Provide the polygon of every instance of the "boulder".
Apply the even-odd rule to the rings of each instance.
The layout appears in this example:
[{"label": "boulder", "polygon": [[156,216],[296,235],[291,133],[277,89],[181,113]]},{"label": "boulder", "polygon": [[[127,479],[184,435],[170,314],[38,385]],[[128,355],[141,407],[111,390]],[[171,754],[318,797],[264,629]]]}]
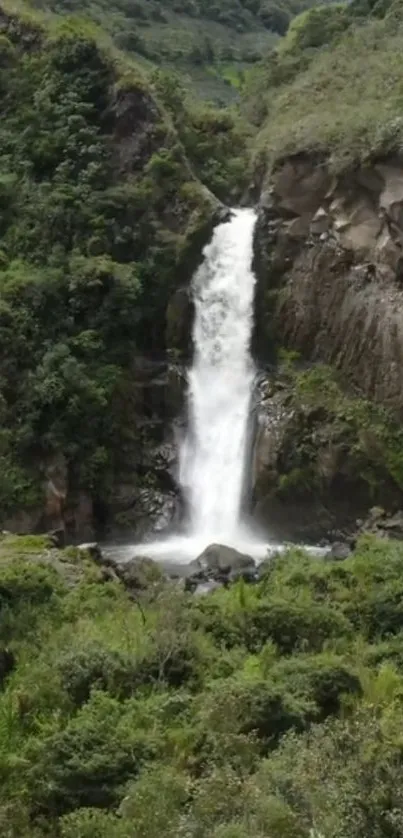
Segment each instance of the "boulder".
[{"label": "boulder", "polygon": [[219,572],[228,573],[233,570],[237,570],[255,567],[255,562],[251,556],[241,553],[234,548],[219,544],[212,544],[206,548],[196,561],[200,564],[201,567],[209,572]]},{"label": "boulder", "polygon": [[197,586],[211,580],[216,582],[227,583],[233,581],[239,578],[243,578],[247,581],[254,581],[256,577],[256,565],[254,559],[250,556],[242,553],[233,548],[219,544],[212,544],[207,547],[199,557],[188,565],[187,589],[192,590]]},{"label": "boulder", "polygon": [[331,561],[343,561],[351,555],[352,551],[350,544],[346,542],[335,542],[325,556],[325,559]]}]

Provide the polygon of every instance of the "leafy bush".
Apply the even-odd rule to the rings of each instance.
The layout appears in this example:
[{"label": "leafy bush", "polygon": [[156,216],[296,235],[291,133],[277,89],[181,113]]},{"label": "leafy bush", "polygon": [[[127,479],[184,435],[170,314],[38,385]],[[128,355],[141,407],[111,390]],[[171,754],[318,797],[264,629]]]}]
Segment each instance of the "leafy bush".
[{"label": "leafy bush", "polygon": [[126,698],[133,694],[139,682],[135,661],[120,654],[97,646],[90,646],[80,651],[74,650],[59,659],[57,665],[60,673],[62,685],[74,705],[79,708],[88,701],[93,689],[104,690],[119,698]]},{"label": "leafy bush", "polygon": [[50,601],[54,595],[61,587],[57,573],[52,568],[40,563],[36,564],[24,559],[11,562],[0,562],[0,609],[16,609],[26,606],[33,605],[38,606],[43,605]]},{"label": "leafy bush", "polygon": [[340,711],[343,697],[349,694],[361,695],[362,690],[360,680],[357,674],[346,665],[343,659],[328,655],[303,656],[280,661],[272,667],[270,674],[275,683],[278,682],[286,687],[292,695],[305,696],[316,706],[315,719],[321,720]]},{"label": "leafy bush", "polygon": [[91,700],[82,709],[63,729],[57,730],[40,740],[28,742],[26,755],[31,764],[28,779],[31,791],[33,808],[37,813],[46,812],[50,815],[61,814],[82,806],[107,808],[117,802],[121,796],[127,780],[137,775],[143,762],[154,756],[155,751],[152,740],[148,740],[135,726],[135,717],[129,712],[122,714],[122,708],[119,702],[100,693],[94,693]]},{"label": "leafy bush", "polygon": [[213,685],[211,693],[207,695],[201,711],[204,723],[208,725],[210,731],[235,732],[243,734],[255,733],[262,741],[265,748],[273,747],[284,733],[291,728],[302,730],[308,723],[313,714],[314,708],[312,703],[303,697],[297,697],[275,682],[255,678],[235,678],[218,681]]},{"label": "leafy bush", "polygon": [[329,5],[316,6],[297,16],[291,23],[286,37],[280,46],[280,53],[297,53],[307,49],[318,48],[330,43],[350,25],[351,19],[348,6],[342,2]]},{"label": "leafy bush", "polygon": [[298,649],[320,651],[326,640],[342,635],[348,635],[351,631],[351,625],[343,615],[326,606],[309,601],[300,602],[268,595],[251,599],[247,607],[232,609],[226,612],[220,608],[220,603],[202,603],[195,615],[196,623],[200,621],[204,628],[210,632],[217,643],[221,643],[229,648],[238,644],[243,644],[251,651],[259,650],[268,640],[273,641],[282,654],[288,654]]}]

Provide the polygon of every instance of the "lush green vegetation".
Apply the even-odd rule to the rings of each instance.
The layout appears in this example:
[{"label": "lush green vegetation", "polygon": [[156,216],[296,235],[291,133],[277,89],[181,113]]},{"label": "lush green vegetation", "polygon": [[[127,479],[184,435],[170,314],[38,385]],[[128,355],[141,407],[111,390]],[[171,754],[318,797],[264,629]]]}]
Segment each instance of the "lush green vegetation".
[{"label": "lush green vegetation", "polygon": [[277,50],[269,54],[259,69],[250,74],[245,91],[245,114],[261,127],[255,146],[256,164],[261,167],[263,160],[271,166],[279,157],[302,150],[327,154],[334,169],[340,169],[401,148],[402,135],[400,87],[403,81],[401,55],[403,40],[402,6],[399,0],[370,6],[364,3],[342,4],[313,8],[296,18]]},{"label": "lush green vegetation", "polygon": [[279,36],[285,33],[291,19],[298,13],[312,5],[312,0],[118,0],[111,2],[103,0],[87,0],[83,3],[76,0],[33,0],[33,6],[59,14],[74,14],[85,15],[111,34],[118,46],[132,54],[147,66],[156,65],[167,69],[180,71],[193,91],[197,92],[201,98],[223,103],[232,100],[245,71],[262,57]]},{"label": "lush green vegetation", "polygon": [[[111,472],[115,471],[125,427],[125,402],[130,396],[131,369],[136,353],[164,349],[165,310],[171,293],[192,268],[212,222],[214,200],[194,176],[179,139],[161,104],[156,103],[152,89],[138,70],[98,45],[92,32],[71,20],[46,30],[32,16],[9,16],[1,38],[0,93],[2,116],[0,131],[0,418],[0,514],[22,505],[35,506],[40,499],[41,470],[56,452],[64,451],[70,474],[70,484],[105,493]],[[220,183],[222,193],[232,185],[217,163],[211,183]],[[196,127],[192,139],[197,151]]]},{"label": "lush green vegetation", "polygon": [[216,195],[224,201],[236,201],[247,186],[247,154],[246,149],[249,133],[236,111],[228,109],[217,109],[207,103],[203,104],[194,103],[188,96],[178,74],[158,69],[151,76],[154,88],[170,115],[173,123],[187,155],[201,181]]},{"label": "lush green vegetation", "polygon": [[[57,552],[45,538],[0,537],[0,545],[0,834],[9,838],[287,838],[401,838],[403,827],[403,581],[403,543],[362,537],[349,560],[334,564],[293,549],[267,564],[258,584],[239,583],[196,598],[156,574],[135,596],[75,547]],[[191,270],[212,220],[215,202],[202,183],[223,199],[236,200],[246,185],[245,146],[248,135],[238,114],[191,103],[181,82],[163,65],[205,67],[233,86],[240,85],[239,62],[254,64],[272,29],[283,35],[293,14],[306,6],[265,2],[122,2],[111,7],[94,1],[78,10],[106,26],[119,45],[147,60],[148,78],[88,24],[49,17],[45,28],[31,13],[4,14],[0,48],[0,424],[0,514],[41,504],[41,483],[46,464],[62,451],[67,463],[70,485],[105,500],[124,453],[125,433],[136,435],[136,393],[131,389],[133,362],[138,354],[165,351],[165,311],[172,293]],[[280,47],[247,77],[245,110],[259,128],[258,159],[270,160],[302,148],[330,152],[337,167],[399,146],[402,28],[399,5],[355,3],[307,10],[291,24]],[[325,491],[326,475],[319,461],[322,448],[333,451],[338,472],[365,485],[373,501],[385,490],[403,490],[402,431],[384,410],[343,392],[329,369],[320,366],[298,373],[289,363],[284,370],[298,433],[293,428],[278,489],[282,495]],[[75,5],[59,2],[45,8],[54,12],[76,11]],[[249,37],[255,52],[242,52]],[[217,50],[225,26],[228,40]]]},{"label": "lush green vegetation", "polygon": [[358,502],[360,494],[368,504],[395,502],[400,498],[403,487],[403,434],[401,425],[392,412],[367,400],[358,394],[346,393],[341,384],[338,374],[332,368],[319,364],[307,370],[299,370],[294,360],[284,353],[280,367],[280,387],[286,382],[289,393],[287,397],[287,408],[292,417],[283,444],[281,459],[281,472],[277,489],[282,498],[308,497],[311,493],[323,499],[333,490],[338,497],[346,488]]},{"label": "lush green vegetation", "polygon": [[202,598],[183,593],[178,585],[156,580],[133,601],[117,582],[104,580],[101,571],[71,549],[57,553],[40,540],[15,538],[0,541],[1,635],[5,650],[0,656],[2,689],[0,695],[0,825],[6,838],[158,838],[162,834],[178,838],[307,838],[315,833],[330,838],[399,838],[403,824],[401,727],[403,722],[402,543],[361,539],[353,556],[341,564],[315,559],[296,549],[270,563],[258,585],[237,584]]}]

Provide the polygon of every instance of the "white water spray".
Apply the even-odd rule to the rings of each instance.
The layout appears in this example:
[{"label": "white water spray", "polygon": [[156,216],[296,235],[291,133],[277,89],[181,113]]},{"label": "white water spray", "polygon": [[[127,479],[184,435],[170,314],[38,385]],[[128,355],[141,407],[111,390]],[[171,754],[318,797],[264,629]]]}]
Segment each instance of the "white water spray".
[{"label": "white water spray", "polygon": [[193,331],[194,361],[188,377],[189,383],[188,395],[189,411],[188,433],[181,447],[179,479],[189,508],[189,535],[207,544],[214,542],[233,544],[240,540],[240,521],[248,431],[248,420],[255,371],[250,354],[250,344],[253,321],[253,304],[255,279],[251,267],[255,213],[250,209],[235,211],[230,221],[221,224],[215,229],[211,243],[204,249],[204,261],[193,279],[195,310],[195,318]]}]

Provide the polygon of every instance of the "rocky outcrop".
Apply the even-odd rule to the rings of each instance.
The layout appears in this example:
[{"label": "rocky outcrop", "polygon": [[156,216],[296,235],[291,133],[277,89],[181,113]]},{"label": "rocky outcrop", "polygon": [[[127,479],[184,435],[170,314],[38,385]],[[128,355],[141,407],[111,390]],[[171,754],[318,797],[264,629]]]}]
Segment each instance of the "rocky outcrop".
[{"label": "rocky outcrop", "polygon": [[357,535],[368,534],[375,535],[376,537],[387,538],[403,541],[403,512],[399,510],[390,516],[382,507],[372,507],[365,519],[357,521]]},{"label": "rocky outcrop", "polygon": [[254,520],[276,542],[293,541],[305,543],[316,543],[327,537],[340,538],[345,530],[353,532],[357,516],[365,513],[369,503],[369,495],[367,488],[357,477],[346,446],[331,442],[332,432],[324,416],[304,412],[293,397],[292,388],[281,385],[279,389],[272,383],[267,382],[266,388],[262,387],[253,457],[251,514]]},{"label": "rocky outcrop", "polygon": [[378,162],[337,177],[330,173],[325,159],[300,155],[283,162],[274,172],[270,188],[262,195],[256,235],[255,264],[258,275],[256,350],[260,356],[268,357],[275,346],[281,345],[297,350],[306,359],[329,362],[342,371],[345,380],[369,397],[398,411],[403,416],[403,391],[401,373],[403,357],[403,162],[397,158]]},{"label": "rocky outcrop", "polygon": [[260,383],[257,401],[257,430],[253,449],[252,490],[252,516],[276,541],[318,542],[324,539],[339,540],[356,531],[356,518],[365,516],[375,502],[392,512],[402,507],[403,491],[400,468],[402,437],[399,422],[386,411],[375,407],[368,401],[345,394],[329,367],[313,365],[290,366],[286,363]]}]

